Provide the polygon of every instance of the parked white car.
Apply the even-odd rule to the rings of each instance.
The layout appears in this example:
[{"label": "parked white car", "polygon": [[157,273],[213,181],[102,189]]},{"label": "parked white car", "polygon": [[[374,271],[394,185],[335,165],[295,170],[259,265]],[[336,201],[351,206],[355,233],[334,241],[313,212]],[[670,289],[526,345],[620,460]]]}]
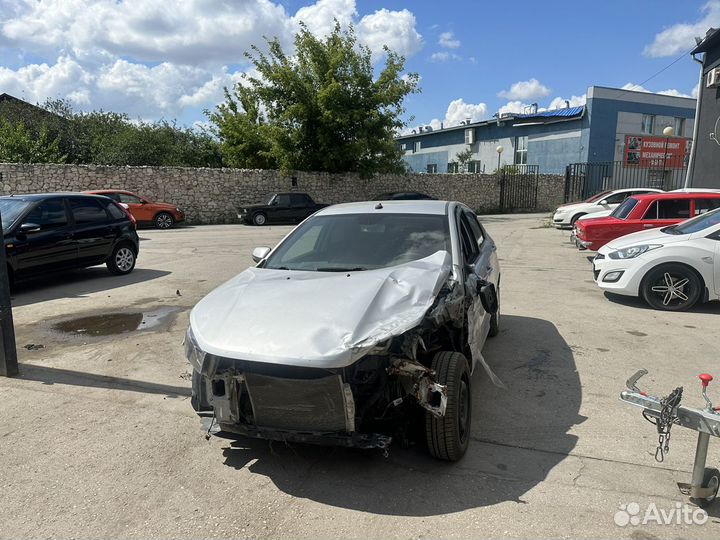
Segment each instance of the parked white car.
[{"label": "parked white car", "polygon": [[557,228],[563,229],[572,228],[577,220],[583,216],[594,214],[601,212],[610,212],[631,195],[637,195],[651,193],[659,193],[664,191],[662,190],[649,188],[628,188],[602,192],[593,196],[586,200],[581,202],[565,204],[558,207],[553,216],[553,225]]},{"label": "parked white car", "polygon": [[720,208],[672,226],[633,233],[614,240],[601,248],[593,261],[593,271],[596,282],[603,290],[621,295],[640,296],[655,309],[676,311],[688,309],[698,302],[720,299]]}]

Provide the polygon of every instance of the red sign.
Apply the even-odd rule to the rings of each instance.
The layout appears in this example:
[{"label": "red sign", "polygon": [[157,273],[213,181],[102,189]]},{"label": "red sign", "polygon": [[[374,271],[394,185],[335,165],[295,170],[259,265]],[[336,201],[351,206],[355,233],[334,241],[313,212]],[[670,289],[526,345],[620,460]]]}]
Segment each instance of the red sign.
[{"label": "red sign", "polygon": [[686,166],[690,140],[681,138],[627,135],[625,143],[625,164],[643,167],[674,168],[682,168]]}]

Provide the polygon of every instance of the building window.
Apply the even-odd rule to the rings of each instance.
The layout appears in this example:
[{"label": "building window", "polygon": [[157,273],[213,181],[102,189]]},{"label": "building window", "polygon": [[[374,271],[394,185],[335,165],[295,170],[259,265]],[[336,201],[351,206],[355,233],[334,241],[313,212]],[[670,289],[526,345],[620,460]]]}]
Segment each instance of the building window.
[{"label": "building window", "polygon": [[481,173],[481,163],[478,159],[477,161],[471,161],[467,163],[467,172],[470,173],[477,174]]},{"label": "building window", "polygon": [[402,151],[406,151],[407,150],[407,146],[406,143],[402,143],[400,146],[400,147]]},{"label": "building window", "polygon": [[684,135],[685,123],[685,118],[681,118],[677,117],[674,120],[674,134],[679,137],[683,137]]},{"label": "building window", "polygon": [[645,134],[652,134],[654,130],[655,124],[655,116],[651,115],[643,114],[642,119],[641,128],[641,132]]},{"label": "building window", "polygon": [[459,171],[459,164],[456,162],[451,162],[447,164],[447,172],[450,173],[458,173]]},{"label": "building window", "polygon": [[464,142],[469,145],[474,143],[474,128],[464,129]]},{"label": "building window", "polygon": [[413,150],[414,153],[419,152],[421,148],[421,141],[415,141],[414,145]]},{"label": "building window", "polygon": [[429,173],[437,173],[437,164],[428,164],[426,168],[426,172]]},{"label": "building window", "polygon": [[527,152],[528,136],[522,137],[515,137],[515,151],[514,164],[518,165],[522,165],[527,164]]}]

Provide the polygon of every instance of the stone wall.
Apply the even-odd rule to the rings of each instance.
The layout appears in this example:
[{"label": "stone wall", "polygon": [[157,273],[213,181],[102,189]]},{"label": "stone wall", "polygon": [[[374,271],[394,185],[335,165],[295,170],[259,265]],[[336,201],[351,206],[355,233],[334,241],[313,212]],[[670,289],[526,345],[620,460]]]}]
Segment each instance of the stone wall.
[{"label": "stone wall", "polygon": [[[303,172],[287,175],[273,170],[256,170],[166,167],[129,167],[43,164],[0,164],[0,189],[3,194],[104,189],[123,189],[136,192],[150,199],[175,204],[184,210],[190,223],[225,223],[237,221],[235,208],[258,201],[271,192],[297,190],[309,193],[317,202],[336,203],[371,199],[380,193],[394,191],[421,191],[439,199],[461,201],[477,211],[491,213],[500,211],[500,180],[496,175],[446,174],[381,175],[367,179],[351,174],[309,173]],[[523,211],[549,211],[563,201],[564,177],[555,175],[541,175],[539,179],[537,207]],[[292,187],[294,177],[298,187]]]}]

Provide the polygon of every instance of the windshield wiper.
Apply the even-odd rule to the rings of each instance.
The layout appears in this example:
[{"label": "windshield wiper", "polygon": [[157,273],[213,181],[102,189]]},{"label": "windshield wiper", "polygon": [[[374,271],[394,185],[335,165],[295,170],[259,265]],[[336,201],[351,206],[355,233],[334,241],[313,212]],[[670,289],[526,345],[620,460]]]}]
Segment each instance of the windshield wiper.
[{"label": "windshield wiper", "polygon": [[315,271],[324,272],[344,272],[359,271],[363,271],[367,269],[364,267],[318,267]]},{"label": "windshield wiper", "polygon": [[669,234],[675,235],[682,234],[676,230],[677,225],[672,225],[674,226],[669,226],[662,229],[661,228],[661,232],[663,232]]}]

